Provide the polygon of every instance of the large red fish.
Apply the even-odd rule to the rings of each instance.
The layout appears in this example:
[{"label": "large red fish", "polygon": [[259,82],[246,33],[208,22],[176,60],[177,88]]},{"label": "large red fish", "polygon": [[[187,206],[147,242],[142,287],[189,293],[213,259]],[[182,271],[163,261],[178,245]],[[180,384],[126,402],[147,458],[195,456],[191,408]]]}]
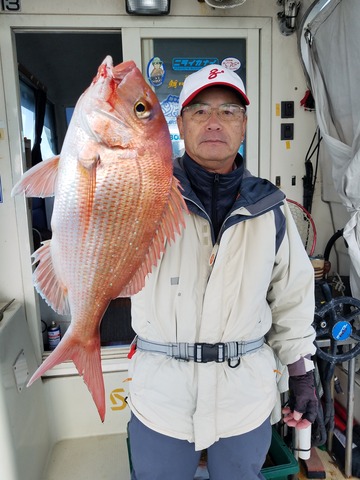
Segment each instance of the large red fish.
[{"label": "large red fish", "polygon": [[30,379],[29,385],[49,369],[61,362],[71,359],[90,390],[103,422],[105,415],[105,398],[101,363],[99,327],[104,313],[113,298],[136,294],[144,286],[145,278],[164,250],[166,240],[172,241],[184,223],[183,213],[186,209],[177,180],[173,176],[171,143],[167,125],[157,98],[133,62],[128,61],[114,67],[109,55],[100,66],[97,74],[90,86],[78,100],[60,155],[40,163],[28,171],[14,187],[12,193],[38,197],[55,196],[52,220],[52,239],[41,246],[33,255],[37,267],[34,272],[34,284],[38,292],[54,310],[61,314],[71,314],[71,323],[60,343]]}]

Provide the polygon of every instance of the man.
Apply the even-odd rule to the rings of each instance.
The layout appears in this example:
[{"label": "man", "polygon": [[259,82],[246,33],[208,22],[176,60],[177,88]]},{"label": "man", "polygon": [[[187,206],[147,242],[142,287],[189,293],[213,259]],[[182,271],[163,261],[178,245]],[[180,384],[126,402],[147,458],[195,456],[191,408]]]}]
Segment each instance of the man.
[{"label": "man", "polygon": [[134,480],[193,480],[202,449],[207,449],[208,468],[211,480],[247,480],[264,479],[261,471],[271,440],[270,415],[276,403],[278,374],[275,357],[289,367],[291,392],[286,420],[290,426],[307,427],[316,417],[316,399],[314,393],[311,355],[315,354],[313,321],[314,307],[313,270],[301,241],[282,192],[268,181],[253,176],[245,169],[242,157],[237,153],[245,135],[247,99],[243,83],[238,75],[218,65],[211,65],[187,77],[180,95],[178,127],[185,144],[185,155],[176,161],[174,173],[181,183],[190,214],[186,216],[186,228],[173,244],[168,245],[159,263],[147,279],[145,288],[132,299],[132,323],[138,336],[137,348],[130,365],[131,384],[128,402],[132,412],[129,431]]}]

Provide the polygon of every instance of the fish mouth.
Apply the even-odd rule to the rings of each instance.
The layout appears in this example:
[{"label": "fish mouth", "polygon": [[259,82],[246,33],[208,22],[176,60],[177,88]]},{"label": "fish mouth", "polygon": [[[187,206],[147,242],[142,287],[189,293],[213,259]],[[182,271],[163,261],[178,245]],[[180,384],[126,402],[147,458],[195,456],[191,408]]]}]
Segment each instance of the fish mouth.
[{"label": "fish mouth", "polygon": [[113,64],[113,60],[111,56],[107,55],[101,64],[98,69],[98,74],[96,80],[100,77],[105,78],[112,78],[119,84],[124,81],[127,75],[128,75],[136,69],[136,65],[134,61],[130,60],[119,64],[114,67]]},{"label": "fish mouth", "polygon": [[[112,74],[115,81],[119,83],[123,82],[126,77],[130,74],[137,68],[135,62],[131,60],[124,62],[114,67],[112,67]],[[112,60],[110,56],[111,62],[111,66],[112,64]]]}]

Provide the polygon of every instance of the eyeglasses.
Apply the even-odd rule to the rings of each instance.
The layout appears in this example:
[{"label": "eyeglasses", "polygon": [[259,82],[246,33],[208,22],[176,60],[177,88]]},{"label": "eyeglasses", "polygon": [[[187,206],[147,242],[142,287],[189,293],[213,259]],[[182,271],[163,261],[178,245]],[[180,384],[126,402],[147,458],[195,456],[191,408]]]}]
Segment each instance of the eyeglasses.
[{"label": "eyeglasses", "polygon": [[198,103],[200,104],[194,104],[184,107],[182,111],[184,112],[186,111],[190,113],[191,119],[196,122],[201,123],[207,121],[211,116],[213,111],[216,111],[217,115],[222,121],[231,122],[237,121],[244,117],[246,111],[244,107],[236,104],[223,104],[218,107],[212,107],[207,104]]}]

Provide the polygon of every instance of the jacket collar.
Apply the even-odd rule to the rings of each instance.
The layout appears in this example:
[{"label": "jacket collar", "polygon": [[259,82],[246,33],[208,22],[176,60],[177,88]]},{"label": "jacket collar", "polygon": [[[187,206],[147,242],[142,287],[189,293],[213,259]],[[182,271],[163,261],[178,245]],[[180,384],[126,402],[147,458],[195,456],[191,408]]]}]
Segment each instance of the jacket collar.
[{"label": "jacket collar", "polygon": [[[233,206],[233,211],[244,207],[249,212],[250,216],[256,216],[272,209],[282,203],[285,197],[284,193],[268,180],[254,176],[244,167],[244,163],[242,157],[238,154],[235,162],[239,167],[228,175],[235,174],[242,176],[239,185],[239,195]],[[186,153],[182,157],[175,160],[174,167],[174,174],[180,182],[183,189],[182,193],[185,199],[194,203],[200,208],[198,200],[192,188],[184,166],[184,160],[188,165],[188,159],[195,164]],[[196,164],[196,168],[200,168],[203,172],[207,172],[200,166]]]}]

